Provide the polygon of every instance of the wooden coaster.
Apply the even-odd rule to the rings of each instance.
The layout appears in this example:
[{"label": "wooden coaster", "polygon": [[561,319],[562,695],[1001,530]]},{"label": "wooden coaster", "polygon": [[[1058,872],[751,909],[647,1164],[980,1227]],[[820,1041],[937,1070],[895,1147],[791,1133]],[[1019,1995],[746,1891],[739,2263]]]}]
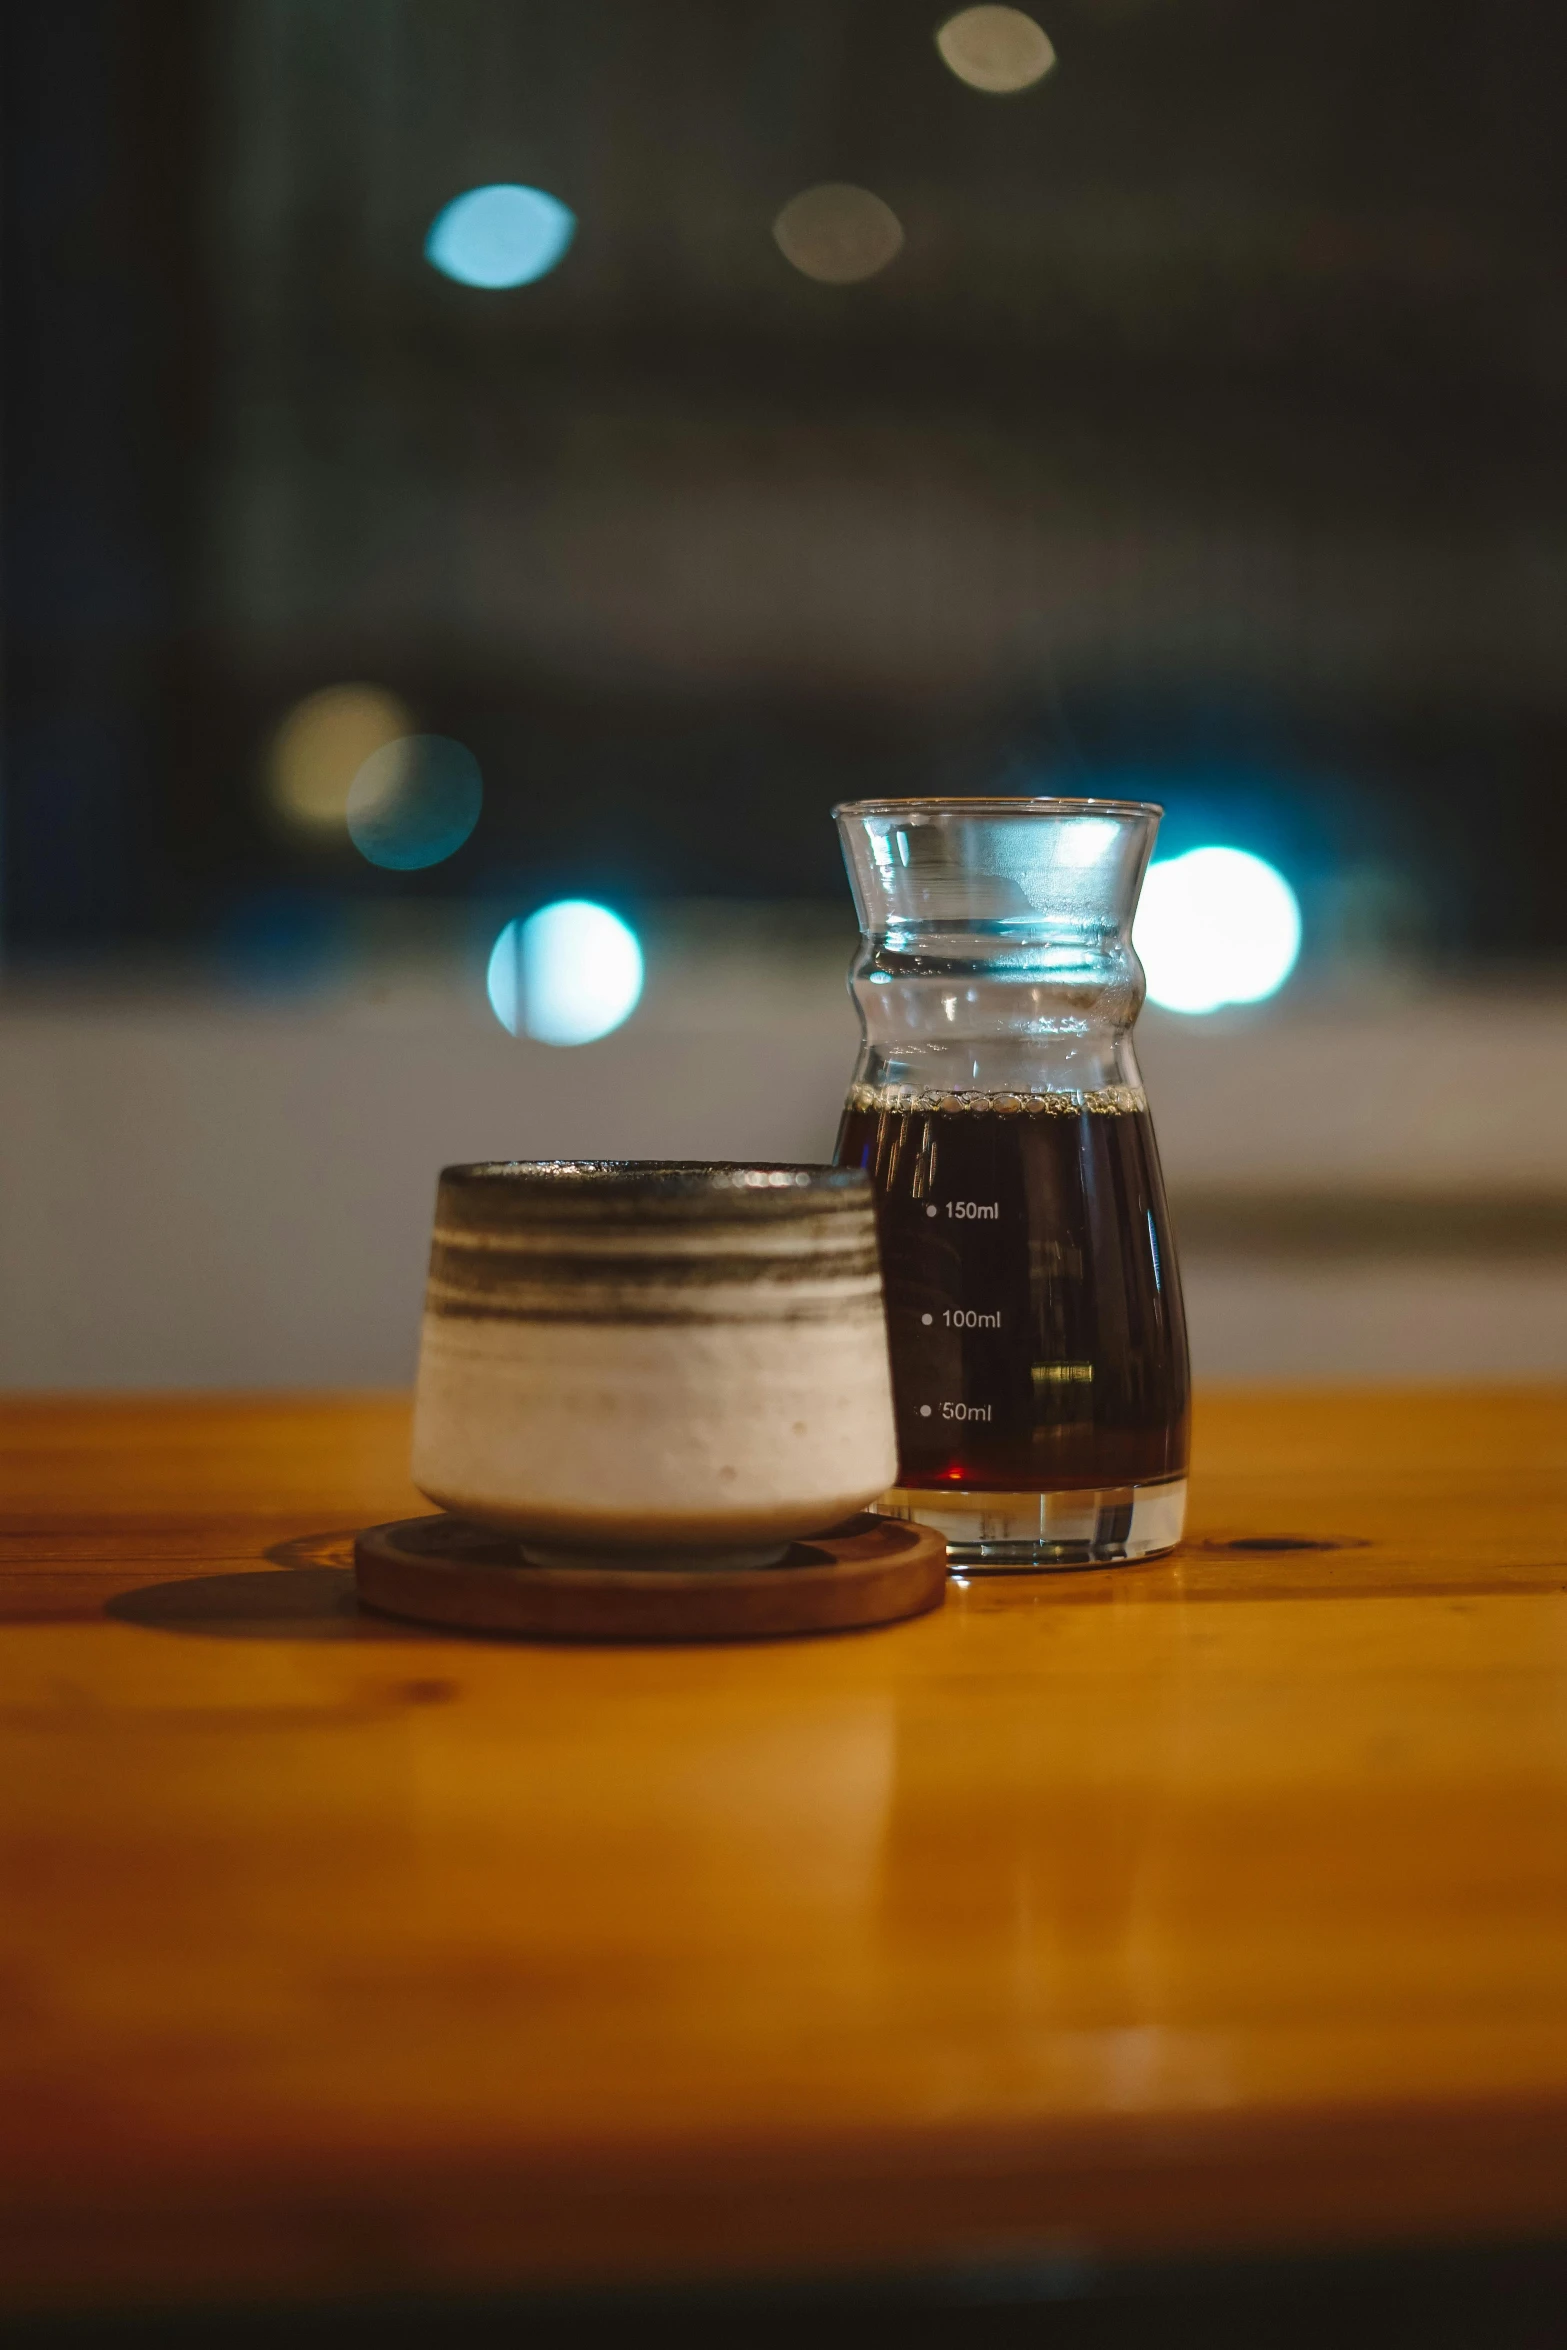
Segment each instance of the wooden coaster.
[{"label": "wooden coaster", "polygon": [[759,1569],[616,1569],[536,1566],[527,1562],[516,1539],[444,1513],[366,1529],[355,1540],[355,1573],[360,1600],[381,1612],[465,1630],[551,1640],[653,1642],[745,1640],[860,1628],[912,1617],[942,1604],[947,1576],[945,1540],[928,1527],[864,1514],[792,1547],[778,1565]]}]

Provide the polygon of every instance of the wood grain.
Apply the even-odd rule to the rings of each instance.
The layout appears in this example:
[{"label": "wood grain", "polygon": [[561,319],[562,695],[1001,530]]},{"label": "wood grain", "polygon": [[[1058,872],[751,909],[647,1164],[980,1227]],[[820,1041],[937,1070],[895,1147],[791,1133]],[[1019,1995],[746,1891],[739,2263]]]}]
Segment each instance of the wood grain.
[{"label": "wood grain", "polygon": [[957,1586],[941,1613],[882,1631],[752,1649],[551,1649],[454,1640],[357,1613],[349,1533],[420,1507],[405,1478],[406,1412],[395,1400],[10,1404],[0,1407],[0,2288],[8,2302],[496,2284],[935,2261],[1067,2245],[1122,2251],[1524,2235],[1567,2227],[1567,1396],[1528,1392],[1206,1397],[1198,1415],[1192,1541],[1166,1562]]}]

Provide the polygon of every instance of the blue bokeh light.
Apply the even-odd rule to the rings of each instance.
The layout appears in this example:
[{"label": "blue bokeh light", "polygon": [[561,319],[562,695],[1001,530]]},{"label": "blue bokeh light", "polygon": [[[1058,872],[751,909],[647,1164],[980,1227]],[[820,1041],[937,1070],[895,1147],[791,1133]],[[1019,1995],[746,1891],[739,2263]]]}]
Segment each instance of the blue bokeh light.
[{"label": "blue bokeh light", "polygon": [[482,808],[483,788],[478,764],[463,744],[437,735],[404,735],[384,745],[361,764],[348,790],[346,824],[353,843],[370,863],[392,870],[415,870],[439,863],[459,849],[475,829]]},{"label": "blue bokeh light", "polygon": [[564,203],[541,189],[512,184],[493,184],[469,190],[446,205],[433,222],[424,245],[425,258],[439,271],[459,284],[493,291],[533,283],[554,268],[567,252],[576,231],[576,216]]},{"label": "blue bokeh light", "polygon": [[1262,858],[1232,847],[1206,846],[1153,865],[1147,875],[1132,939],[1146,974],[1149,1001],[1165,1009],[1203,1015],[1228,1004],[1256,1002],[1271,996],[1284,984],[1298,959],[1302,927],[1298,901],[1286,878]]},{"label": "blue bokeh light", "polygon": [[559,1047],[586,1044],[612,1032],[630,1016],[641,996],[644,971],[642,950],[633,930],[609,909],[586,900],[564,900],[548,905],[526,919],[508,921],[494,943],[487,971],[488,998],[499,1022],[511,1032]]}]

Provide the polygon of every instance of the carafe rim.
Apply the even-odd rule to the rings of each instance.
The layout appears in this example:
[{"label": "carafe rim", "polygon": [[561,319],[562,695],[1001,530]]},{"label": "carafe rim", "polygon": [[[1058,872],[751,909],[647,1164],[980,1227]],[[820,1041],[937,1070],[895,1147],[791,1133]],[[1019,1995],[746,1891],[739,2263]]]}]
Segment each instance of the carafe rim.
[{"label": "carafe rim", "polygon": [[831,812],[835,820],[885,816],[910,816],[946,812],[1004,817],[1046,815],[1116,815],[1132,817],[1162,817],[1163,805],[1111,798],[1052,796],[952,796],[928,795],[851,800],[836,804]]}]

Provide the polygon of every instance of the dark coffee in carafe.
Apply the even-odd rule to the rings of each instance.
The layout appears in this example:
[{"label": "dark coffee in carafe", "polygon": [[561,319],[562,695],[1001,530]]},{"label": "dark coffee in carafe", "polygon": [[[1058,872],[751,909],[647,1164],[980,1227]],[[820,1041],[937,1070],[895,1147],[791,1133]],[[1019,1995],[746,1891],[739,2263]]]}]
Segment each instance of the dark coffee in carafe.
[{"label": "dark coffee in carafe", "polygon": [[893,1089],[856,1086],[845,1111],[836,1158],[869,1171],[877,1192],[903,1487],[929,1489],[1120,1488],[1184,1473],[1189,1405],[1186,1336],[1153,1130],[1140,1095],[1124,1089],[1084,1101],[1068,1096],[950,1096],[945,1107],[910,1109]]}]

